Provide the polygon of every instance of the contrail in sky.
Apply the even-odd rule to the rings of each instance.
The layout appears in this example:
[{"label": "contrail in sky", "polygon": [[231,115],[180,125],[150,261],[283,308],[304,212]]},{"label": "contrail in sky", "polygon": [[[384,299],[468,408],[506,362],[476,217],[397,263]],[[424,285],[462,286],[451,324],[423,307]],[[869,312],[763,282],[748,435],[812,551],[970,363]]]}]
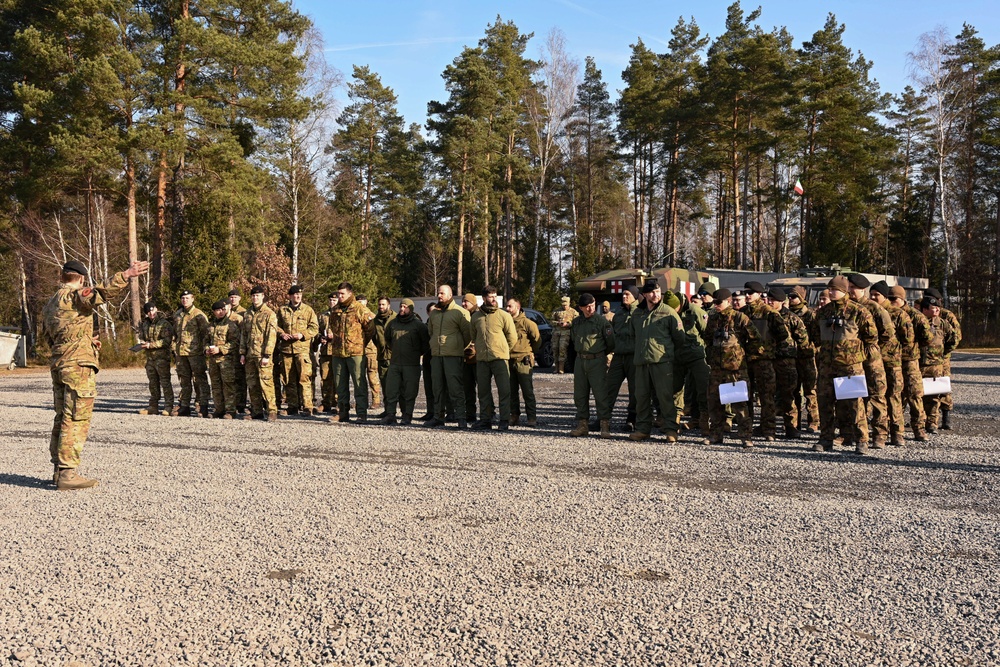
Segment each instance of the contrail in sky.
[{"label": "contrail in sky", "polygon": [[337,52],[358,50],[365,49],[407,46],[415,46],[461,42],[477,42],[479,38],[475,37],[443,37],[441,38],[429,38],[407,41],[385,42],[370,43],[336,46],[325,48],[323,52]]},{"label": "contrail in sky", "polygon": [[663,44],[669,43],[661,38],[646,34],[642,31],[634,31],[621,25],[616,23],[607,17],[589,8],[585,7],[570,0],[553,0],[557,3],[583,14],[599,19],[607,24],[611,24],[627,33],[632,33],[640,36],[644,36],[648,39]]}]

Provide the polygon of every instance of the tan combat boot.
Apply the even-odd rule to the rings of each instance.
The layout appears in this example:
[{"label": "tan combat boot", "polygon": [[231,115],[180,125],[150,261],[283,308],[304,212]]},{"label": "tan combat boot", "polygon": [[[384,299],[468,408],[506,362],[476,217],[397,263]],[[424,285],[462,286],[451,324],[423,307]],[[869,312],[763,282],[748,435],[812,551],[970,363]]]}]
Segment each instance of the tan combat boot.
[{"label": "tan combat boot", "polygon": [[144,415],[152,415],[154,416],[159,414],[158,410],[157,405],[150,403],[148,407],[144,409],[140,409],[137,414]]},{"label": "tan combat boot", "polygon": [[58,490],[73,490],[89,488],[97,485],[99,480],[89,479],[81,476],[77,474],[75,469],[64,469],[59,471],[56,484]]},{"label": "tan combat boot", "polygon": [[600,420],[600,437],[603,439],[611,439],[610,420]]},{"label": "tan combat boot", "polygon": [[666,441],[669,443],[676,443],[678,438],[678,432],[675,430],[661,429],[661,433],[665,436]]},{"label": "tan combat boot", "polygon": [[571,431],[570,435],[573,437],[581,437],[589,435],[589,428],[587,420],[578,420],[576,428]]},{"label": "tan combat boot", "polygon": [[629,439],[633,441],[643,441],[651,439],[649,433],[643,433],[635,431],[629,435]]},{"label": "tan combat boot", "polygon": [[564,374],[564,362],[559,362],[558,361],[556,370],[557,374]]},{"label": "tan combat boot", "polygon": [[699,428],[703,437],[709,438],[711,434],[710,431],[710,418],[708,414],[702,413],[699,418]]}]

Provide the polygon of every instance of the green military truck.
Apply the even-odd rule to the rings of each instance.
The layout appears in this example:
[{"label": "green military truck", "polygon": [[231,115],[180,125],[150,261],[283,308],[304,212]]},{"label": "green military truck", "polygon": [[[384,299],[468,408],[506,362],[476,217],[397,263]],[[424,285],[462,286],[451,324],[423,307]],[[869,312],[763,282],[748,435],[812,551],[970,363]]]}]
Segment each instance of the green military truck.
[{"label": "green military truck", "polygon": [[605,271],[583,279],[575,283],[574,290],[575,294],[591,293],[599,304],[607,300],[613,312],[620,308],[622,293],[630,286],[634,285],[641,288],[647,279],[656,279],[663,291],[671,291],[684,294],[689,297],[695,295],[703,285],[707,285],[710,293],[719,288],[719,280],[709,272],[667,267],[658,267],[648,271],[637,269],[617,269]]}]

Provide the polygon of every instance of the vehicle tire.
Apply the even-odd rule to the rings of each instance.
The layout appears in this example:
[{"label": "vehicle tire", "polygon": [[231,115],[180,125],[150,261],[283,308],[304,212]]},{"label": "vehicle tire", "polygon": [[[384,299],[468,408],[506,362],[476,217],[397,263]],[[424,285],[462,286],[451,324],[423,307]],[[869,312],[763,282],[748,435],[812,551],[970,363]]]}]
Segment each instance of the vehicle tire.
[{"label": "vehicle tire", "polygon": [[539,368],[549,368],[553,366],[554,362],[554,356],[552,350],[551,340],[544,343],[539,350],[537,357]]}]

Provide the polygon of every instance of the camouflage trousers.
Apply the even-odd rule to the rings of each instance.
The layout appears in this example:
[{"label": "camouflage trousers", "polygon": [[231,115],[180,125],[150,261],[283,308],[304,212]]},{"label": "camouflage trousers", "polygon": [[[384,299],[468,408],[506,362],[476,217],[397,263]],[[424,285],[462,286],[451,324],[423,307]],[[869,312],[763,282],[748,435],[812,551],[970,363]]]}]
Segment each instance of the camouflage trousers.
[{"label": "camouflage trousers", "polygon": [[635,368],[633,363],[634,355],[619,353],[614,355],[608,370],[606,380],[609,408],[613,412],[623,382],[627,381],[628,385],[626,423],[635,424],[636,416],[635,381]]},{"label": "camouflage trousers", "polygon": [[[925,428],[930,429],[935,429],[939,426],[940,410],[942,409],[945,395],[938,394],[938,395],[923,396],[923,406],[925,414]],[[946,377],[944,364],[937,365],[925,366],[921,368],[922,378],[935,378]]]},{"label": "camouflage trousers", "polygon": [[866,378],[869,396],[864,400],[866,407],[866,416],[870,418],[872,436],[876,439],[884,440],[889,434],[888,426],[889,422],[887,401],[886,397],[887,385],[886,374],[882,359],[878,358],[867,360],[862,364]]},{"label": "camouflage trousers", "polygon": [[511,393],[511,417],[519,417],[520,412],[521,395],[523,395],[525,412],[528,420],[537,419],[536,400],[533,385],[533,376],[534,358],[532,354],[520,359],[509,359],[509,370]]},{"label": "camouflage trousers", "polygon": [[171,411],[174,405],[174,398],[171,380],[171,363],[169,355],[159,357],[147,357],[145,367],[146,372],[149,383],[149,390],[150,394],[149,405],[150,409],[154,414],[158,407],[161,396],[161,389],[164,402],[164,410]]},{"label": "camouflage trousers", "polygon": [[799,386],[795,394],[796,412],[800,415],[799,424],[801,425],[803,406],[803,398],[805,405],[805,419],[809,427],[818,429],[819,423],[819,415],[816,392],[817,372],[815,357],[796,359],[797,382]]},{"label": "camouflage trousers", "polygon": [[239,363],[238,354],[235,358],[234,370],[235,382],[235,403],[237,411],[243,412],[246,408],[247,402],[247,388],[246,371],[245,366]]},{"label": "camouflage trousers", "polygon": [[904,379],[902,365],[898,364],[884,364],[886,379],[886,397],[890,435],[901,434],[905,433],[905,420],[903,410],[903,401]]},{"label": "camouflage trousers", "polygon": [[675,357],[673,373],[674,389],[675,423],[674,428],[679,429],[680,416],[685,412],[686,405],[690,415],[697,417],[708,412],[708,390],[710,379],[710,369],[703,356],[682,361]]},{"label": "camouflage trousers", "polygon": [[923,402],[923,387],[921,370],[917,359],[907,361],[903,361],[903,394],[902,399],[905,405],[909,406],[910,425],[912,430],[915,434],[924,431],[926,419]]},{"label": "camouflage trousers", "polygon": [[797,429],[799,425],[799,413],[795,401],[798,391],[798,379],[796,358],[780,358],[773,361],[776,386],[776,413],[782,417],[784,428],[787,435],[789,429]]},{"label": "camouflage trousers", "polygon": [[327,412],[333,412],[337,407],[337,384],[331,356],[321,355],[319,359],[320,391],[322,399],[322,405]]},{"label": "camouflage trousers", "polygon": [[193,384],[196,402],[202,410],[207,410],[209,402],[210,390],[207,375],[206,359],[204,355],[196,355],[192,356],[176,356],[176,371],[180,386],[180,390],[178,404],[181,409],[190,408]]},{"label": "camouflage trousers", "polygon": [[755,396],[760,405],[760,425],[762,436],[774,436],[776,432],[776,396],[777,392],[773,361],[769,359],[760,359],[749,362],[748,367],[750,378],[752,384],[751,407]]},{"label": "camouflage trousers", "polygon": [[[940,407],[943,410],[951,411],[953,408],[953,401],[952,394],[949,393],[941,396]],[[941,377],[951,377],[951,357],[950,354],[944,358],[943,371],[944,375]]]},{"label": "camouflage trousers", "polygon": [[262,365],[263,358],[258,357],[247,357],[245,366],[249,398],[252,416],[263,416],[269,413],[276,413],[278,408],[276,400],[272,364],[269,357],[267,365]]},{"label": "camouflage trousers", "polygon": [[749,375],[746,368],[733,371],[713,368],[710,372],[707,396],[708,410],[710,417],[710,436],[713,441],[721,441],[731,430],[731,413],[736,417],[740,439],[749,439],[752,434],[752,419],[750,415],[750,404],[746,402],[725,405],[721,403],[720,394],[720,386],[726,384],[742,381],[749,383]]},{"label": "camouflage trousers", "polygon": [[380,381],[377,356],[376,352],[366,350],[364,357],[364,374],[365,372],[368,387],[371,393],[371,399],[369,403],[370,407],[378,407],[382,402],[382,386]]},{"label": "camouflage trousers", "polygon": [[555,364],[557,370],[562,370],[567,358],[568,349],[571,336],[569,329],[562,329],[554,328],[551,340],[551,346]]},{"label": "camouflage trousers", "polygon": [[303,410],[309,412],[313,410],[312,359],[308,352],[292,354],[284,354],[280,356],[282,382],[285,387],[285,394],[288,410]]},{"label": "camouflage trousers", "polygon": [[421,366],[403,366],[390,364],[387,370],[385,385],[385,410],[388,417],[396,417],[397,405],[403,418],[412,418],[416,398],[419,392],[421,371]]},{"label": "camouflage trousers", "polygon": [[225,413],[234,414],[236,410],[236,366],[240,366],[238,357],[231,355],[216,355],[208,358],[208,366],[214,406],[214,414],[219,417]]},{"label": "camouflage trousers", "polygon": [[96,369],[88,366],[70,366],[51,370],[55,415],[50,441],[50,456],[52,464],[62,469],[77,468],[80,464],[81,454],[88,435],[96,394]]},{"label": "camouflage trousers", "polygon": [[864,372],[861,364],[849,369],[839,368],[835,369],[822,363],[818,370],[817,393],[820,422],[820,441],[833,441],[838,425],[843,436],[855,443],[869,441],[868,426],[863,402],[861,398],[854,399],[836,400],[833,378],[859,375]]}]

